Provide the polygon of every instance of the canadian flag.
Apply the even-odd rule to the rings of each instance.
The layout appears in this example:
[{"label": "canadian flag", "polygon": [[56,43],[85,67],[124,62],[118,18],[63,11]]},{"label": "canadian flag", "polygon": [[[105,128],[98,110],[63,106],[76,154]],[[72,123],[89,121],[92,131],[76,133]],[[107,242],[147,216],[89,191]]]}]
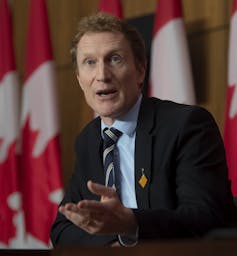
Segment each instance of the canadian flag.
[{"label": "canadian flag", "polygon": [[237,196],[237,0],[234,0],[233,3],[232,15],[230,23],[229,51],[228,56],[228,84],[226,98],[226,112],[225,119],[224,136],[224,140],[226,152],[227,160],[229,171],[229,177],[232,183],[232,192],[235,197]]},{"label": "canadian flag", "polygon": [[100,11],[112,14],[117,17],[119,18],[123,18],[123,14],[121,1],[119,0],[100,0],[99,3],[99,11]]},{"label": "canadian flag", "polygon": [[0,3],[0,79],[0,231],[0,248],[20,248],[23,243],[23,232],[24,228],[23,215],[21,208],[21,197],[19,192],[18,177],[18,163],[19,157],[17,148],[17,144],[19,132],[19,92],[18,81],[15,67],[13,47],[11,22],[10,13],[7,0],[1,0]]},{"label": "canadian flag", "polygon": [[50,246],[50,229],[55,217],[57,210],[57,206],[62,197],[62,187],[60,157],[59,142],[59,132],[57,116],[57,107],[55,87],[55,78],[54,67],[52,59],[52,51],[50,42],[49,29],[46,5],[44,0],[30,0],[27,39],[26,46],[26,58],[24,82],[22,100],[22,135],[21,176],[21,188],[23,195],[23,207],[25,216],[26,232],[26,243],[29,248],[44,248]]},{"label": "canadian flag", "polygon": [[151,53],[150,88],[149,94],[164,100],[171,100],[179,103],[194,104],[195,100],[193,82],[192,74],[189,56],[188,48],[182,15],[181,0],[159,0],[158,2],[154,26],[154,33],[152,42]]}]

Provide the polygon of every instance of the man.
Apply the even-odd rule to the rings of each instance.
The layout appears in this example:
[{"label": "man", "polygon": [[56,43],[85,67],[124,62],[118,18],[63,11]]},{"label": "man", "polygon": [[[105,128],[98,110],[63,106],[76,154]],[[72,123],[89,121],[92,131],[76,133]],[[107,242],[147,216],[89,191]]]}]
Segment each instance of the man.
[{"label": "man", "polygon": [[[78,32],[73,43],[72,55],[76,70],[77,78],[89,106],[100,115],[87,125],[77,139],[75,147],[76,155],[76,163],[74,173],[59,209],[57,217],[52,229],[51,237],[54,245],[116,245],[120,244],[125,246],[134,245],[140,240],[166,238],[198,237],[203,235],[212,228],[224,226],[232,216],[234,208],[227,177],[225,154],[221,137],[215,122],[210,114],[200,107],[183,105],[153,98],[147,99],[141,96],[141,91],[146,69],[146,63],[144,43],[137,31],[126,23],[112,16],[100,13],[83,19],[79,24]],[[108,135],[117,139],[116,143],[110,145],[109,149],[104,145]],[[107,157],[112,151],[112,156],[107,167]]]}]

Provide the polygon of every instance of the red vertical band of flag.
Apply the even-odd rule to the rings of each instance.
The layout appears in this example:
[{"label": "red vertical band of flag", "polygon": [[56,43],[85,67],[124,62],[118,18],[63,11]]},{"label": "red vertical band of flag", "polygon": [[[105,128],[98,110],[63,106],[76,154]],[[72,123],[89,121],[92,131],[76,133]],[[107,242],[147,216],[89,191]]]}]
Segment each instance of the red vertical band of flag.
[{"label": "red vertical band of flag", "polygon": [[235,197],[237,196],[237,156],[236,158],[237,152],[237,138],[236,134],[237,128],[237,0],[234,0],[233,3],[232,14],[230,22],[230,36],[229,41],[228,64],[228,83],[226,97],[226,110],[225,119],[224,136],[224,140],[227,160],[229,172],[229,177],[231,181],[232,192]]},{"label": "red vertical band of flag", "polygon": [[14,56],[13,52],[12,31],[12,26],[11,22],[9,9],[6,0],[2,0],[0,1],[0,5],[1,17],[0,15],[1,20],[0,27],[1,37],[0,44],[1,50],[0,54],[1,58],[0,67],[0,82],[6,73],[10,71],[15,70]]},{"label": "red vertical band of flag", "polygon": [[150,83],[149,94],[164,100],[170,100],[181,103],[194,104],[195,100],[193,82],[192,73],[184,24],[182,18],[181,0],[159,0],[157,6],[155,18],[153,40],[152,38],[151,56]]},{"label": "red vertical band of flag", "polygon": [[48,246],[50,241],[49,237],[50,229],[55,217],[57,210],[57,205],[61,199],[62,195],[62,187],[59,144],[59,135],[57,115],[57,105],[56,98],[54,66],[52,60],[52,53],[46,5],[44,0],[30,0],[28,26],[26,48],[26,56],[25,75],[22,100],[22,135],[21,178],[21,187],[23,194],[23,206],[25,214],[26,232],[27,243],[29,247],[40,248]]},{"label": "red vertical band of flag", "polygon": [[7,0],[0,0],[0,79],[0,203],[0,248],[8,247],[9,248],[13,248],[20,247],[20,236],[22,233],[20,232],[23,228],[20,216],[21,205],[18,181],[18,157],[16,149],[19,127],[19,117],[18,112],[19,108],[18,89],[18,84],[15,66],[13,46],[11,19]]},{"label": "red vertical band of flag", "polygon": [[[167,1],[160,1],[158,6],[157,7],[155,19],[154,30],[154,34],[158,32],[158,30],[162,28],[166,23],[176,18],[181,18],[182,16],[182,11],[181,4],[178,0],[178,3],[177,0],[169,0]],[[159,10],[160,10],[162,11],[159,12]],[[159,13],[159,15],[158,16],[158,11]]]},{"label": "red vertical band of flag", "polygon": [[233,0],[233,4],[232,13],[233,15],[237,10],[237,1],[235,0]]},{"label": "red vertical band of flag", "polygon": [[121,1],[119,0],[100,0],[99,3],[98,10],[104,12],[112,14],[117,17],[119,18],[123,18],[123,14]]}]

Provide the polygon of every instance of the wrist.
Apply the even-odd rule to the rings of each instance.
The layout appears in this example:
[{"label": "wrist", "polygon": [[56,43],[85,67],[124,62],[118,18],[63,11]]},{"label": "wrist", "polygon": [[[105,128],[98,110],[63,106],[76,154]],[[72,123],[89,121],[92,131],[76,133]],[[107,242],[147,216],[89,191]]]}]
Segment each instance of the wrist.
[{"label": "wrist", "polygon": [[118,240],[120,245],[126,247],[132,247],[136,246],[138,242],[138,238],[139,228],[137,227],[135,232],[134,234],[126,235],[118,235]]},{"label": "wrist", "polygon": [[138,224],[135,216],[132,210],[133,209],[127,208],[125,208],[126,214],[124,214],[125,218],[126,218],[124,223],[126,223],[125,225],[124,232],[119,235],[132,236],[133,236],[137,234],[138,226]]}]

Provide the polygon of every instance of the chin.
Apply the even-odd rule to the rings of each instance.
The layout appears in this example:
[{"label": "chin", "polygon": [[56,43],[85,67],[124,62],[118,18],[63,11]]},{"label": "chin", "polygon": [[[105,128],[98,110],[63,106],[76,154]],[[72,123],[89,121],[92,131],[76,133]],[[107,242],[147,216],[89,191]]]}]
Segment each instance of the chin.
[{"label": "chin", "polygon": [[109,117],[115,113],[116,112],[117,112],[116,110],[112,110],[112,107],[100,108],[102,107],[95,109],[95,113],[96,112],[100,115],[102,116]]},{"label": "chin", "polygon": [[107,111],[99,111],[97,112],[99,116],[107,118],[116,118],[118,116],[117,111],[111,111],[111,109]]},{"label": "chin", "polygon": [[113,117],[113,113],[109,112],[105,112],[99,111],[101,112],[97,112],[99,116],[108,118],[112,118]]},{"label": "chin", "polygon": [[102,105],[104,104],[99,104],[93,108],[96,113],[100,116],[108,118],[114,118],[118,117],[121,113],[123,108],[122,109],[121,104],[117,104],[113,103],[114,104],[110,104]]}]

